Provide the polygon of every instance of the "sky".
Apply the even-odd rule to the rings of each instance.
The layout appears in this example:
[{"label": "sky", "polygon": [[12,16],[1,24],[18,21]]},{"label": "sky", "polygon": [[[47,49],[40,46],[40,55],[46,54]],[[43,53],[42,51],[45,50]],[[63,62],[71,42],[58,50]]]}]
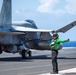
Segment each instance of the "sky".
[{"label": "sky", "polygon": [[[36,24],[39,29],[47,29],[56,30],[76,20],[76,0],[12,0],[12,20],[15,21],[22,21],[28,19],[32,19]],[[76,30],[76,27],[73,28],[67,32],[65,33],[60,33],[59,35],[61,39],[68,39],[68,38],[72,41],[76,41],[76,32],[75,34]],[[2,5],[3,0],[0,0],[0,10]]]}]

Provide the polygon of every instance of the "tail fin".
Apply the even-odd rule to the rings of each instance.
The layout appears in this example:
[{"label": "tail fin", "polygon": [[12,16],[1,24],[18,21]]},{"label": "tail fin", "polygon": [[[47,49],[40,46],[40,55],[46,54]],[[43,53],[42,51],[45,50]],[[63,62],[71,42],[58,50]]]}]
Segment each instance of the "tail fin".
[{"label": "tail fin", "polygon": [[0,15],[0,26],[4,28],[8,28],[11,27],[12,17],[11,13],[12,11],[11,7],[13,6],[11,5],[11,3],[12,5],[11,0],[3,0],[3,3]]}]

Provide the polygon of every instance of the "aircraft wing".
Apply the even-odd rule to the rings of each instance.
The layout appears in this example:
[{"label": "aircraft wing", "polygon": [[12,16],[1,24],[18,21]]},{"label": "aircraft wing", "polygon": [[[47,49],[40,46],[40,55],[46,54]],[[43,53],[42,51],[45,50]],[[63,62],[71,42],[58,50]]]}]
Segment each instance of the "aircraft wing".
[{"label": "aircraft wing", "polygon": [[26,33],[20,32],[1,32],[0,30],[0,35],[17,35],[24,34]]},{"label": "aircraft wing", "polygon": [[76,26],[76,21],[75,21],[71,23],[55,31],[55,32],[59,33],[57,32],[63,32],[64,33],[73,27]]},{"label": "aircraft wing", "polygon": [[24,28],[26,27],[16,26],[14,28],[15,30],[21,32],[50,32],[54,33],[54,32],[58,33],[61,32],[65,33],[66,32],[70,29],[74,27],[76,25],[76,21],[73,22],[57,30],[49,30],[43,29],[39,29],[27,28],[28,27]]},{"label": "aircraft wing", "polygon": [[54,30],[51,30],[39,29],[28,28],[22,27],[15,27],[14,29],[18,31],[25,32],[52,32]]}]

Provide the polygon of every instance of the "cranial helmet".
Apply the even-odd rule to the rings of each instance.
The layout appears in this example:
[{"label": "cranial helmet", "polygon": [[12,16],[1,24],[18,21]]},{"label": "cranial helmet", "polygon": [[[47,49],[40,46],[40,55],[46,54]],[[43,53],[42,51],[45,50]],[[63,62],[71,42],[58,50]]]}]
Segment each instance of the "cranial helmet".
[{"label": "cranial helmet", "polygon": [[56,32],[55,34],[54,32],[53,37],[59,37],[59,36]]}]

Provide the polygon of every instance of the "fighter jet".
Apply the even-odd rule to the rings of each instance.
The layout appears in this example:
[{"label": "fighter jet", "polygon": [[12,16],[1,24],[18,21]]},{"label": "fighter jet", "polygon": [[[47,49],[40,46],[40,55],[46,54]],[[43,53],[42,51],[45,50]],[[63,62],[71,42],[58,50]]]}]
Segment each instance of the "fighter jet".
[{"label": "fighter jet", "polygon": [[3,51],[9,53],[14,53],[12,54],[17,53],[19,53],[22,57],[24,60],[27,56],[31,56],[31,49],[40,50],[51,50],[50,46],[49,45],[51,42],[52,38],[51,33],[57,33],[62,32],[64,33],[76,25],[76,21],[73,22],[57,30],[46,30],[38,29],[34,21],[32,20],[26,20],[19,22],[21,21],[17,22],[13,22],[12,24],[12,0],[3,0],[3,3],[0,15],[0,54],[4,53],[3,52]]}]

